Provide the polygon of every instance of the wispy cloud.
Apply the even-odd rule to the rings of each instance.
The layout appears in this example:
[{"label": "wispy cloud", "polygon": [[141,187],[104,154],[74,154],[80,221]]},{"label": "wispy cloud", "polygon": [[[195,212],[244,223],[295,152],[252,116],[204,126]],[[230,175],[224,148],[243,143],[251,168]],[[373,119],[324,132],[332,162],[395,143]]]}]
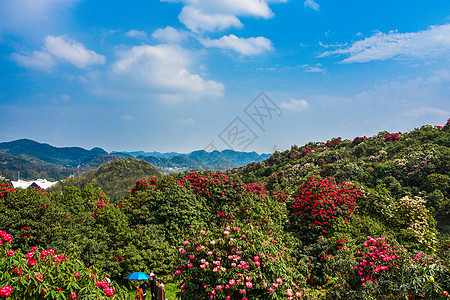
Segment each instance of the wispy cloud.
[{"label": "wispy cloud", "polygon": [[240,38],[232,34],[222,37],[219,39],[202,39],[201,42],[205,47],[215,47],[234,51],[244,56],[248,56],[257,55],[273,50],[272,42],[269,39],[262,37]]},{"label": "wispy cloud", "polygon": [[302,67],[305,72],[316,73],[323,73],[327,70],[323,66],[323,65],[319,63],[313,66],[307,65],[309,64],[302,65]]},{"label": "wispy cloud", "polygon": [[195,120],[191,118],[186,118],[188,119],[179,119],[178,122],[179,124],[187,126],[192,126],[196,124],[196,121]]},{"label": "wispy cloud", "polygon": [[366,39],[354,42],[351,46],[325,52],[319,56],[326,56],[334,54],[339,54],[348,55],[350,56],[342,61],[344,63],[367,62],[377,60],[385,60],[397,57],[414,58],[421,58],[433,56],[447,55],[450,51],[450,24],[432,26],[426,30],[408,33],[400,33],[393,31],[386,33],[378,32]]},{"label": "wispy cloud", "polygon": [[282,102],[280,105],[281,108],[285,109],[285,110],[298,112],[299,111],[304,111],[308,109],[308,104],[306,100],[298,100],[292,99],[288,102]]},{"label": "wispy cloud", "polygon": [[370,89],[359,94],[354,98],[358,100],[367,103],[375,103],[373,102],[383,103],[383,105],[388,105],[394,103],[423,103],[421,106],[429,106],[424,104],[432,100],[435,106],[439,103],[448,105],[448,95],[450,95],[450,71],[446,70],[433,71],[429,76],[419,76],[405,80],[404,79],[390,82],[382,85],[377,85]]},{"label": "wispy cloud", "polygon": [[450,112],[439,108],[429,107],[419,107],[421,108],[417,108],[409,110],[407,110],[399,115],[403,117],[416,118],[429,115],[434,116],[441,117],[445,117],[450,115]]},{"label": "wispy cloud", "polygon": [[239,28],[243,26],[238,17],[242,16],[251,17],[261,17],[267,19],[273,16],[273,12],[268,5],[269,3],[286,2],[286,0],[248,0],[244,1],[216,0],[161,0],[168,2],[182,2],[184,6],[179,16],[180,21],[188,28],[194,32],[224,30],[232,27]]},{"label": "wispy cloud", "polygon": [[126,36],[128,37],[141,39],[145,39],[147,38],[147,34],[143,31],[135,30],[134,29],[125,33]]},{"label": "wispy cloud", "polygon": [[50,72],[52,68],[55,64],[55,62],[51,56],[47,53],[46,53],[39,51],[34,51],[33,53],[29,55],[25,55],[16,53],[11,54],[11,58],[17,63],[22,66],[28,68],[35,68],[44,70],[48,72]]},{"label": "wispy cloud", "polygon": [[320,5],[313,0],[307,0],[304,2],[304,6],[307,7],[309,7],[314,10],[318,11],[320,9]]},{"label": "wispy cloud", "polygon": [[133,121],[134,119],[134,117],[130,115],[126,115],[127,114],[119,116],[121,117],[121,119],[128,121]]}]

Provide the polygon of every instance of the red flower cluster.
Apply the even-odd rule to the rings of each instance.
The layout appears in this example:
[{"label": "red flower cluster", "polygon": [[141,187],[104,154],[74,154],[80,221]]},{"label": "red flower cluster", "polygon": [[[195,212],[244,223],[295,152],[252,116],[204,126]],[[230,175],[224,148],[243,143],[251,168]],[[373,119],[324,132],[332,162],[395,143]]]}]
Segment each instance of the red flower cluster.
[{"label": "red flower cluster", "polygon": [[343,248],[343,247],[347,241],[344,239],[342,238],[336,242],[337,244],[337,248],[339,249]]},{"label": "red flower cluster", "polygon": [[327,142],[325,144],[326,147],[330,147],[332,143],[335,147],[336,146],[341,142],[341,137],[336,137],[338,138],[334,138],[330,141],[331,140],[327,140]]},{"label": "red flower cluster", "polygon": [[6,181],[2,181],[1,183],[0,181],[0,198],[5,197],[10,192],[14,192],[15,190],[11,184]]},{"label": "red flower cluster", "polygon": [[12,287],[11,287],[7,285],[3,287],[0,290],[0,297],[5,298],[9,297],[12,292]]},{"label": "red flower cluster", "polygon": [[309,148],[304,149],[301,155],[304,156],[308,155],[313,149],[311,147],[307,147]]},{"label": "red flower cluster", "polygon": [[102,198],[99,198],[97,201],[97,205],[93,214],[92,217],[97,218],[96,213],[98,209],[105,206],[106,205],[111,205],[108,201]]},{"label": "red flower cluster", "polygon": [[398,142],[399,138],[399,136],[400,132],[398,133],[393,133],[389,134],[385,137],[384,142],[391,141],[395,143],[396,142]]},{"label": "red flower cluster", "polygon": [[[354,212],[357,205],[356,200],[363,194],[349,183],[337,184],[334,178],[319,179],[313,176],[307,183],[303,184],[299,187],[299,194],[295,196],[295,200],[293,204],[293,212],[299,216],[297,220],[299,227],[312,228],[317,226],[318,230],[324,227],[330,227],[334,218],[341,216],[349,219]],[[322,232],[326,233],[326,229]]]},{"label": "red flower cluster", "polygon": [[353,147],[368,139],[365,135],[364,137],[355,137],[351,144],[351,147]]},{"label": "red flower cluster", "polygon": [[3,243],[3,241],[6,242],[10,243],[12,242],[12,238],[11,234],[9,234],[5,231],[0,231],[0,247]]},{"label": "red flower cluster", "polygon": [[111,287],[109,285],[106,281],[98,281],[94,284],[98,287],[102,287],[103,288],[105,293],[109,296],[115,295],[114,294],[114,289]]},{"label": "red flower cluster", "polygon": [[157,188],[156,182],[157,184],[158,178],[154,176],[149,179],[140,179],[135,182],[135,186],[132,188],[130,192],[133,194],[136,194],[137,192],[146,190],[150,188],[151,187]]}]

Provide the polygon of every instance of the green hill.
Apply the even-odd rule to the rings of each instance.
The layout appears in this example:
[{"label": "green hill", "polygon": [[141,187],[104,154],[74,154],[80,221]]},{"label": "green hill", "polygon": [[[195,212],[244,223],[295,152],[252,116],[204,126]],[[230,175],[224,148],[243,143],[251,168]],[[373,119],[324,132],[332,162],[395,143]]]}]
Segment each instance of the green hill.
[{"label": "green hill", "polygon": [[4,142],[0,143],[0,151],[15,155],[24,154],[35,157],[44,161],[70,168],[75,168],[81,164],[94,158],[95,157],[107,154],[107,152],[99,148],[93,148],[92,150],[88,150],[78,147],[64,147],[60,148],[52,146],[48,144],[36,142],[28,139],[22,139],[9,142]]},{"label": "green hill", "polygon": [[[374,136],[345,140],[338,137],[274,153],[269,159],[226,172],[194,171],[162,176],[145,162],[129,159],[111,162],[78,178],[67,179],[60,185],[74,185],[83,189],[67,188],[60,192],[48,192],[37,189],[12,189],[8,183],[2,183],[0,197],[0,228],[11,234],[16,247],[26,253],[31,245],[40,245],[45,248],[76,255],[88,266],[95,265],[108,274],[112,280],[126,286],[129,282],[124,275],[135,271],[152,272],[179,287],[181,299],[241,299],[244,291],[248,299],[285,299],[289,297],[315,299],[446,299],[450,288],[449,188],[450,184],[450,125],[441,127],[428,125],[405,133],[381,132]],[[115,200],[110,202],[100,189]],[[11,259],[4,250],[5,263]]]},{"label": "green hill", "polygon": [[82,189],[86,184],[91,184],[95,187],[100,187],[103,192],[111,199],[117,199],[125,195],[125,194],[134,184],[136,180],[155,176],[159,178],[163,175],[153,166],[147,162],[130,158],[126,158],[128,159],[116,160],[103,164],[98,168],[87,172],[80,176],[63,179],[48,191],[60,190],[61,192],[65,186],[74,186]]},{"label": "green hill", "polygon": [[73,170],[62,166],[47,162],[25,154],[14,155],[9,153],[0,152],[0,175],[11,180],[16,180],[20,173],[20,179],[31,180],[41,178],[51,180],[49,181],[59,180],[72,174]]},{"label": "green hill", "polygon": [[[404,133],[391,133],[383,131],[372,137],[357,137],[352,140],[343,140],[339,137],[323,142],[309,143],[301,147],[295,145],[283,152],[276,152],[268,159],[260,163],[252,163],[231,172],[238,175],[245,182],[254,182],[265,183],[270,190],[289,190],[293,187],[313,176],[328,177],[333,177],[340,181],[354,182],[375,189],[386,188],[392,197],[399,198],[406,196],[422,196],[426,201],[426,206],[433,209],[440,220],[449,220],[448,212],[450,192],[450,126],[434,126],[429,125]],[[441,228],[448,228],[448,224],[440,222]]]}]

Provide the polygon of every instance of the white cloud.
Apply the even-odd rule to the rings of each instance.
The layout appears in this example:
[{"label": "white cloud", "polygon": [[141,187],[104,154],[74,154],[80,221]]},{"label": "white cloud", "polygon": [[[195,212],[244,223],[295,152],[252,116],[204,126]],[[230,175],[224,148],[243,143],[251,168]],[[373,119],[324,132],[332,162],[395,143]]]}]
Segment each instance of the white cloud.
[{"label": "white cloud", "polygon": [[260,17],[267,19],[273,16],[273,11],[268,7],[268,3],[287,2],[284,0],[275,1],[265,0],[248,0],[244,1],[240,0],[161,0],[168,2],[182,2],[184,6],[180,15],[179,16],[180,21],[188,28],[194,32],[223,30],[232,27],[242,27],[242,23],[237,16]]},{"label": "white cloud", "polygon": [[399,115],[403,117],[414,118],[419,118],[419,117],[431,115],[431,116],[444,117],[449,116],[450,112],[439,108],[429,107],[421,107],[419,108],[411,109],[404,112]]},{"label": "white cloud", "polygon": [[183,8],[183,9],[179,16],[180,21],[188,28],[194,32],[197,32],[202,30],[209,31],[223,30],[232,27],[241,28],[243,25],[236,16],[228,14],[208,14],[194,7],[188,6]]},{"label": "white cloud", "polygon": [[45,46],[48,52],[54,56],[60,58],[69,62],[79,68],[87,68],[89,65],[104,64],[106,60],[105,56],[98,54],[91,50],[86,49],[84,45],[78,42],[68,39],[64,36],[47,36],[45,39]]},{"label": "white cloud", "polygon": [[354,42],[351,46],[326,52],[319,56],[327,56],[333,54],[346,54],[350,56],[342,61],[344,63],[367,62],[375,60],[385,60],[397,57],[414,58],[423,58],[431,56],[438,56],[447,55],[450,51],[450,24],[431,26],[428,30],[408,33],[399,33],[395,31],[384,33],[378,32],[366,39]]},{"label": "white cloud", "polygon": [[206,47],[214,47],[231,50],[239,53],[244,56],[256,55],[261,54],[265,52],[273,50],[272,42],[268,39],[263,37],[239,38],[231,33],[230,35],[221,37],[220,39],[204,39],[200,42]]},{"label": "white cloud", "polygon": [[168,26],[163,29],[162,28],[158,29],[153,32],[152,37],[156,39],[164,42],[173,43],[179,43],[186,39],[188,35],[188,33],[187,32],[178,30],[170,26]]},{"label": "white cloud", "polygon": [[206,97],[219,97],[223,96],[224,90],[224,86],[220,83],[210,80],[206,80],[197,74],[193,74],[188,70],[193,64],[193,53],[176,45],[161,44],[156,46],[145,45],[132,47],[131,49],[119,53],[120,59],[113,64],[111,76],[114,81],[116,87],[120,87],[124,90],[131,89],[131,93],[140,92],[150,98],[158,98],[165,101],[174,102],[186,99],[198,99]]},{"label": "white cloud", "polygon": [[128,37],[141,39],[145,39],[147,36],[148,35],[144,32],[146,31],[140,31],[132,29],[124,34]]},{"label": "white cloud", "polygon": [[18,63],[20,65],[27,68],[35,68],[44,70],[49,72],[55,64],[55,62],[52,57],[48,54],[40,51],[35,51],[30,55],[24,55],[16,53],[11,54],[12,59]]},{"label": "white cloud", "polygon": [[303,65],[302,66],[302,67],[305,72],[318,73],[323,73],[327,70],[323,67],[323,65],[319,63],[314,66],[311,66],[307,64]]},{"label": "white cloud", "polygon": [[303,111],[308,109],[308,104],[306,100],[298,100],[292,99],[288,102],[282,102],[280,105],[281,108],[291,111]]},{"label": "white cloud", "polygon": [[307,0],[304,2],[304,6],[307,7],[309,7],[314,10],[318,11],[320,7],[319,3],[318,5],[314,0]]}]

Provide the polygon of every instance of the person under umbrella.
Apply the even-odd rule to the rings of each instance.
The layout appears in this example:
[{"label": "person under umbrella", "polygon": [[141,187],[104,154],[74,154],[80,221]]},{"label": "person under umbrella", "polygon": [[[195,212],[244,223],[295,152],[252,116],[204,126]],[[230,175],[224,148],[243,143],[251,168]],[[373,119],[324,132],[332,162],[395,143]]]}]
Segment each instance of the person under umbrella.
[{"label": "person under umbrella", "polygon": [[146,280],[150,278],[150,276],[145,273],[141,272],[134,272],[127,276],[127,279],[134,280],[138,280],[140,284],[136,289],[136,294],[135,299],[144,300],[146,299],[146,293],[147,287],[144,282],[144,280]]},{"label": "person under umbrella", "polygon": [[140,285],[139,285],[138,289],[139,287],[142,291],[142,300],[146,300],[146,293],[147,287],[144,281],[143,280],[139,280]]}]

